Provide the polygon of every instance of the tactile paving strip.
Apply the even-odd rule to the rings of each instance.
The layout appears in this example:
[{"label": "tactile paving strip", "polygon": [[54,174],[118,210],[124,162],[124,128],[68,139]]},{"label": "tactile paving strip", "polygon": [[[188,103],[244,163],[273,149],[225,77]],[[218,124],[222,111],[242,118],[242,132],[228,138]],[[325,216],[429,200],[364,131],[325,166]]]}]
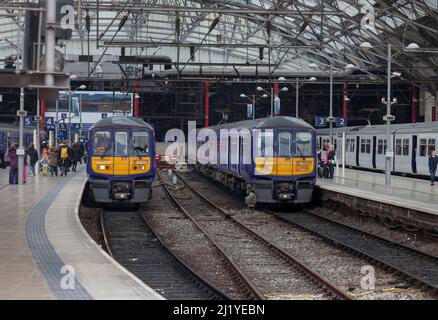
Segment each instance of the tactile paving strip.
[{"label": "tactile paving strip", "polygon": [[45,228],[45,216],[48,209],[59,193],[74,175],[69,176],[61,179],[39,202],[31,211],[26,222],[26,240],[34,260],[45,279],[49,287],[57,299],[66,300],[91,300],[93,298],[76,278],[75,282],[74,289],[62,289],[61,282],[66,274],[61,272],[61,269],[65,264],[58,255],[49,240]]}]

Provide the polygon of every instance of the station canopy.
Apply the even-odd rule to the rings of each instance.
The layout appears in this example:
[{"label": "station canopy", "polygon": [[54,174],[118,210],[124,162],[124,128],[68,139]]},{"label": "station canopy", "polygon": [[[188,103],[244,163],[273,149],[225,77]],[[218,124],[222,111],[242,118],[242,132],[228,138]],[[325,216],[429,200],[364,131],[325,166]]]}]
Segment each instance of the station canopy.
[{"label": "station canopy", "polygon": [[[90,37],[95,49],[97,41],[101,50],[108,46],[108,53],[120,53],[120,47],[128,48],[127,54],[173,55],[172,60],[176,62],[175,55],[178,50],[180,63],[198,61],[206,65],[221,62],[224,66],[228,63],[269,64],[269,71],[273,73],[278,69],[287,69],[305,73],[317,69],[327,71],[331,64],[336,72],[361,72],[384,75],[387,67],[388,43],[392,45],[391,52],[392,69],[402,73],[402,78],[435,90],[438,82],[438,0],[291,0],[287,1],[233,0],[206,1],[172,0],[91,1],[85,0],[73,4],[79,12],[79,28],[74,32],[72,40],[82,44],[74,46],[78,54],[84,51],[84,44],[87,40],[86,17],[88,13],[91,23]],[[0,26],[0,38],[7,36],[14,40],[12,21],[17,22],[13,17],[2,15]],[[28,4],[32,1],[0,1],[4,13],[14,6]],[[1,45],[10,45],[2,40]]]}]

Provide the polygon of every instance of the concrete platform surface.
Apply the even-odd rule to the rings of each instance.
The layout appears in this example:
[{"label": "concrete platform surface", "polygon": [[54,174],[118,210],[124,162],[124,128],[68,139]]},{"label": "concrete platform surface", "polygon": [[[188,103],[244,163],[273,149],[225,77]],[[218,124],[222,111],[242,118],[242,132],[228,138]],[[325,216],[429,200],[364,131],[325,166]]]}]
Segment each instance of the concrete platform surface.
[{"label": "concrete platform surface", "polygon": [[[343,193],[349,195],[367,199],[431,214],[438,215],[438,182],[433,187],[428,180],[397,176],[391,176],[392,183],[391,186],[385,186],[385,175],[381,173],[372,172],[350,169],[345,169],[345,177],[336,176],[336,171],[334,179],[317,179],[317,185],[323,189]],[[339,170],[340,175],[343,170]]]},{"label": "concrete platform surface", "polygon": [[8,169],[4,170],[0,169],[0,299],[163,299],[163,298],[108,256],[88,235],[79,221],[78,212],[82,190],[86,181],[85,167],[80,167],[78,174],[71,174],[67,177],[29,177],[24,186],[8,185]]}]

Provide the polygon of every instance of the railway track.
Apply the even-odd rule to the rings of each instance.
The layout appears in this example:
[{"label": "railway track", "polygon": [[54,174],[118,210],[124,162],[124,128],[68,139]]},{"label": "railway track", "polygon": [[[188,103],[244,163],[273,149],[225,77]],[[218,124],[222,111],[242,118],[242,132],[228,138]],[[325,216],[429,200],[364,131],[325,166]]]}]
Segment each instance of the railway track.
[{"label": "railway track", "polygon": [[202,278],[169,250],[146,222],[140,210],[126,211],[112,211],[100,210],[101,225],[107,250],[111,256],[149,286],[167,299],[212,300],[228,300],[232,298]]},{"label": "railway track", "polygon": [[290,223],[321,237],[327,241],[341,247],[349,252],[373,262],[385,268],[393,271],[401,276],[411,280],[420,287],[426,287],[438,294],[438,257],[433,256],[415,249],[372,234],[312,213],[306,211],[298,212],[269,212],[284,221]]},{"label": "railway track", "polygon": [[[175,204],[179,206],[185,214],[215,245],[234,266],[239,275],[253,291],[259,291],[255,288],[264,288],[265,294],[270,294],[265,290],[272,287],[272,282],[276,282],[283,284],[283,291],[292,288],[304,294],[316,293],[321,297],[327,297],[333,299],[351,299],[350,296],[311,270],[305,265],[296,260],[292,255],[268,240],[229,214],[223,209],[212,202],[176,172],[174,172],[182,183],[185,190],[185,195],[181,195],[181,190],[176,190],[163,183],[164,187]],[[258,299],[264,298],[264,294],[260,290]],[[233,251],[232,246],[237,250],[238,255]],[[160,177],[164,180],[159,172]]]}]

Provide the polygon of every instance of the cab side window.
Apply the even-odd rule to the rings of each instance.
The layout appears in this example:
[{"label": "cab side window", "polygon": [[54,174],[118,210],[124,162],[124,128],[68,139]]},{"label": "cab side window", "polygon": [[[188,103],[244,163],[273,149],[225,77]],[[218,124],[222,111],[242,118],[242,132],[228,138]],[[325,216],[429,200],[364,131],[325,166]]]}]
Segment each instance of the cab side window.
[{"label": "cab side window", "polygon": [[93,154],[97,156],[105,156],[112,155],[111,133],[110,131],[100,131],[100,130],[94,132],[93,143]]}]

